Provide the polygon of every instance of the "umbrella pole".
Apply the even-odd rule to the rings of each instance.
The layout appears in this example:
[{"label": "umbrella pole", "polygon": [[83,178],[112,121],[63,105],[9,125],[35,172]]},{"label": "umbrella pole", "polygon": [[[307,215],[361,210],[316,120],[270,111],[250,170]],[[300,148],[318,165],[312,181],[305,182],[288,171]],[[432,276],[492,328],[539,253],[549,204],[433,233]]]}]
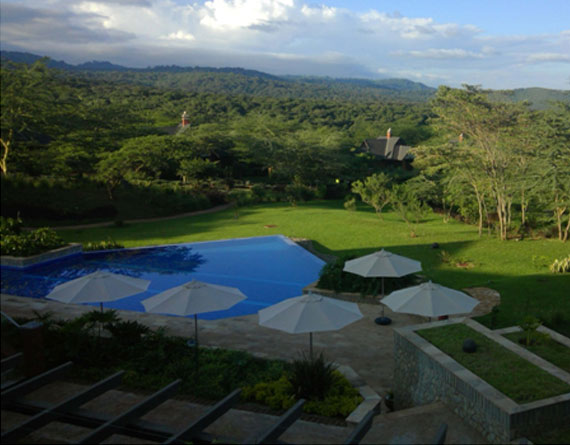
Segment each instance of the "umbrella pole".
[{"label": "umbrella pole", "polygon": [[198,333],[197,318],[197,314],[194,314],[195,335],[195,356],[196,376],[196,380],[198,383],[199,379],[199,359],[198,338]]},{"label": "umbrella pole", "polygon": [[195,333],[195,343],[196,349],[198,346],[198,333],[197,318],[197,314],[194,314]]},{"label": "umbrella pole", "polygon": [[310,348],[309,350],[310,354],[310,358],[312,362],[313,356],[313,334],[314,333],[310,332]]},{"label": "umbrella pole", "polygon": [[[384,277],[382,277],[381,280],[381,290],[382,300],[384,297]],[[381,316],[384,317],[384,313],[385,305],[381,303],[382,307],[382,311]]]}]

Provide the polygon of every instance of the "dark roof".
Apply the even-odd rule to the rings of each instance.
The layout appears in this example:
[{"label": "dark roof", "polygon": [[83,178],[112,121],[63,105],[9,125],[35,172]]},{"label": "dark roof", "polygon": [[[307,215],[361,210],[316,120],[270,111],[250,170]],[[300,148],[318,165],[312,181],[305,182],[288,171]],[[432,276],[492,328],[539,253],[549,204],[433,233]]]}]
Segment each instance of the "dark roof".
[{"label": "dark roof", "polygon": [[364,151],[389,160],[402,161],[405,159],[411,159],[411,157],[408,153],[411,147],[402,144],[405,142],[399,137],[392,137],[388,138],[384,137],[379,137],[375,139],[366,139],[361,146]]}]

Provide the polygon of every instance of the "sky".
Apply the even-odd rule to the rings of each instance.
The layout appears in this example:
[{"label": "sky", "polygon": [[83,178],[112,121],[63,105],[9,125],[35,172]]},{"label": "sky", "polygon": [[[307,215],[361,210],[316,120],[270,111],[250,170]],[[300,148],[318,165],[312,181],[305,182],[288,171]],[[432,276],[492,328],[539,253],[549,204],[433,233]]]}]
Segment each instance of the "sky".
[{"label": "sky", "polygon": [[495,89],[534,87],[570,89],[570,0],[392,0],[314,1],[294,0],[0,0],[0,46],[2,50],[25,51],[76,64],[93,60],[103,60],[129,67],[145,67],[159,65],[241,67],[276,74],[371,78],[406,78],[432,86],[445,85],[458,87],[465,83]]}]

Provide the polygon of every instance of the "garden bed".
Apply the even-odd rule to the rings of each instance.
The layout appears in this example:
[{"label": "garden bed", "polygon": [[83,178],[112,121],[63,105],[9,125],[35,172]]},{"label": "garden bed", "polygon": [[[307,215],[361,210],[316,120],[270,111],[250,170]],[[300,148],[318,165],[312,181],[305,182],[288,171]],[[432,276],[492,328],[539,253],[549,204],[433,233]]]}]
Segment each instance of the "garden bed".
[{"label": "garden bed", "polygon": [[[541,434],[565,427],[570,420],[570,374],[564,371],[471,319],[458,318],[448,320],[394,329],[394,345],[395,365],[394,392],[396,410],[430,403],[439,400],[447,405],[466,422],[482,433],[492,443],[504,443],[523,437],[537,437]],[[462,351],[463,341],[467,338],[474,339],[478,346],[476,352],[469,354]]]},{"label": "garden bed", "polygon": [[[435,328],[419,330],[415,332],[455,360],[517,403],[526,403],[570,392],[570,385],[564,382],[471,328],[463,324],[454,324]],[[468,338],[473,339],[477,345],[477,353],[467,353],[462,350],[463,341]],[[535,384],[540,381],[540,385]]]},{"label": "garden bed", "polygon": [[[82,383],[100,380],[114,371],[124,370],[123,387],[131,391],[155,391],[178,379],[182,380],[179,392],[180,396],[218,401],[237,388],[243,388],[242,402],[260,402],[276,410],[285,410],[299,398],[294,392],[300,390],[293,382],[300,380],[295,371],[295,363],[257,358],[248,353],[217,348],[199,348],[198,355],[195,348],[188,346],[185,338],[166,335],[162,330],[154,331],[137,322],[120,321],[113,310],[103,312],[93,311],[68,322],[53,321],[49,316],[42,319],[46,326],[45,333],[45,351],[48,368],[72,360],[75,364],[69,377]],[[362,399],[358,392],[340,372],[335,371],[332,385],[321,399],[300,395],[307,400],[304,409],[306,414],[333,418],[342,421],[356,408]],[[19,334],[15,326],[2,322],[2,336],[18,348]],[[319,372],[312,374],[313,380],[321,381]]]},{"label": "garden bed", "polygon": [[506,338],[523,347],[534,354],[546,360],[569,373],[570,373],[570,347],[554,339],[550,334],[549,329],[545,328],[539,329],[541,331],[534,335],[534,341],[529,345],[526,344],[526,333],[518,327],[517,331],[501,334]]}]

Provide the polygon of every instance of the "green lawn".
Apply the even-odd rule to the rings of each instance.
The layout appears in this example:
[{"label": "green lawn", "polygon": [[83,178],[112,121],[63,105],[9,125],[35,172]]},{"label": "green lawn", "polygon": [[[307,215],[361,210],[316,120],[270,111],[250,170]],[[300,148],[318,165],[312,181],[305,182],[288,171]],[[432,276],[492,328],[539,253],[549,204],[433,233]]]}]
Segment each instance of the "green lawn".
[{"label": "green lawn", "polygon": [[[462,323],[417,331],[416,333],[430,342],[499,391],[518,403],[526,403],[570,392],[570,385],[555,377]],[[468,338],[473,339],[478,346],[476,353],[466,353],[462,351],[463,341]]]},{"label": "green lawn", "polygon": [[519,342],[520,339],[526,339],[526,332],[515,332],[510,334],[505,334],[504,336],[515,343],[527,349],[531,352],[539,356],[562,369],[570,373],[570,348],[569,348],[562,344],[557,342],[548,336],[541,336],[538,342],[528,346]]},{"label": "green lawn", "polygon": [[[325,253],[340,255],[347,253],[361,255],[383,248],[421,261],[425,275],[435,282],[457,289],[474,286],[487,286],[498,290],[501,294],[502,304],[494,322],[489,315],[479,321],[495,328],[515,325],[528,313],[545,320],[557,319],[562,321],[551,327],[566,335],[570,335],[570,323],[564,322],[570,318],[570,275],[552,275],[546,266],[536,266],[533,257],[545,257],[549,265],[554,259],[567,255],[570,245],[556,240],[531,240],[502,242],[493,237],[478,238],[476,227],[453,221],[443,223],[440,215],[431,215],[417,227],[417,238],[410,237],[410,231],[395,213],[387,213],[382,220],[367,208],[361,206],[357,212],[346,211],[340,201],[316,201],[293,206],[283,203],[259,205],[240,209],[238,219],[232,210],[162,222],[135,224],[120,228],[112,227],[83,230],[59,231],[60,235],[68,241],[83,242],[104,240],[110,237],[128,247],[279,234],[312,239],[316,248]],[[475,266],[467,270],[439,260],[441,249],[472,262]],[[440,249],[431,249],[433,242],[439,243]],[[265,228],[266,224],[277,226]]]}]

